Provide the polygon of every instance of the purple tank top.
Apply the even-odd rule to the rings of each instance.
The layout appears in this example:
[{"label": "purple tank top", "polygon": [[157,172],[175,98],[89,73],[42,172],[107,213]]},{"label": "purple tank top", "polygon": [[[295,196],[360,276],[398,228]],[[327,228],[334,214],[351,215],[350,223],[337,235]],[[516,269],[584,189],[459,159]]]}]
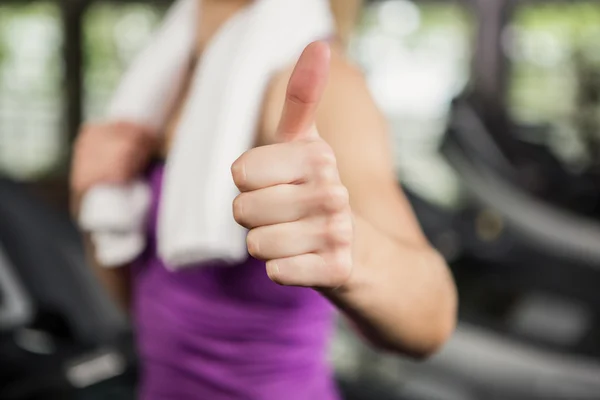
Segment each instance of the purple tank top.
[{"label": "purple tank top", "polygon": [[156,218],[162,183],[163,165],[154,165],[150,172],[149,179],[153,194],[152,212],[149,222],[147,251],[133,267],[133,307],[136,335],[142,366],[139,399],[144,400],[166,399],[183,400],[189,399],[210,400],[240,399],[249,400],[331,400],[338,399],[331,371],[326,361],[329,337],[332,332],[333,307],[314,290],[302,288],[281,287],[271,282],[266,275],[264,263],[251,258],[237,266],[224,266],[215,262],[177,272],[169,272],[157,256],[155,236]]}]

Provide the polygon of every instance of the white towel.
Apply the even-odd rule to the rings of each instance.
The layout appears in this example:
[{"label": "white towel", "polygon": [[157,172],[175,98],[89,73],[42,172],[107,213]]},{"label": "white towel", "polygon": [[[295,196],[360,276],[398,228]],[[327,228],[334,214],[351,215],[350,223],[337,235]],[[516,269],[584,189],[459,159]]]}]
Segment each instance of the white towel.
[{"label": "white towel", "polygon": [[[247,256],[245,244],[245,230],[233,220],[232,201],[238,193],[230,174],[230,167],[237,157],[252,146],[260,116],[264,94],[273,75],[294,62],[306,45],[313,41],[331,36],[335,28],[327,0],[256,0],[224,24],[204,52],[192,80],[190,91],[166,165],[157,232],[159,255],[169,268],[176,269],[209,260],[220,259],[232,264],[243,261]],[[109,107],[108,118],[113,121],[122,120],[139,123],[161,132],[174,105],[194,50],[200,0],[177,0],[159,30],[125,75]],[[150,193],[146,183],[140,180],[125,186],[100,185],[91,189],[83,198],[79,222],[82,228],[92,233],[98,260],[106,267],[122,265],[135,259],[145,248],[145,225],[150,202]]]}]

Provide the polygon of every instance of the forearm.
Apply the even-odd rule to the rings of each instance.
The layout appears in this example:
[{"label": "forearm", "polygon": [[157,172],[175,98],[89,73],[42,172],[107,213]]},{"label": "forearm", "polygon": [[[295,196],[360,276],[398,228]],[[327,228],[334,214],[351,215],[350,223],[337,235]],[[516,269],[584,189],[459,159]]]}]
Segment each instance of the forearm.
[{"label": "forearm", "polygon": [[131,289],[130,270],[129,266],[124,266],[117,268],[107,268],[103,267],[95,260],[93,246],[91,239],[88,234],[84,234],[84,240],[87,260],[92,269],[94,274],[114,302],[124,311],[128,313],[130,309],[131,297]]},{"label": "forearm", "polygon": [[456,317],[457,297],[452,277],[442,257],[434,250],[425,246],[417,247],[402,243],[379,231],[361,217],[355,217],[355,240],[354,269],[351,277],[346,285],[325,295],[348,315],[362,333],[377,346],[396,351],[419,358],[429,355],[442,345],[454,330]]}]

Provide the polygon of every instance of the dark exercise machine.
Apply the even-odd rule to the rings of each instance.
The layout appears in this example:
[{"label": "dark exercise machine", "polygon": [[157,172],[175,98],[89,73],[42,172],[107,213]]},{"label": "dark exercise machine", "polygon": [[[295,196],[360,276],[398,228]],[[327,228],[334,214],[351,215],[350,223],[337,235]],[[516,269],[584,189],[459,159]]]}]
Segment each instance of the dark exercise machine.
[{"label": "dark exercise machine", "polygon": [[66,215],[62,216],[35,199],[19,184],[6,180],[0,181],[0,400],[72,399],[133,399],[134,363],[133,348],[126,321],[99,287],[86,264],[79,236]]},{"label": "dark exercise machine", "polygon": [[515,131],[504,131],[506,141],[513,141],[509,148],[500,145],[480,109],[476,98],[465,96],[454,100],[449,124],[441,146],[440,152],[459,179],[462,200],[452,208],[432,204],[406,186],[405,191],[428,238],[446,256],[456,279],[460,295],[460,321],[456,334],[440,355],[427,363],[405,367],[413,377],[405,383],[410,399],[431,399],[431,389],[437,386],[438,399],[471,399],[502,400],[563,398],[592,400],[600,397],[600,297],[600,221],[577,202],[562,203],[564,199],[576,199],[584,190],[593,192],[593,187],[585,183],[590,175],[572,176],[566,171],[554,175],[555,179],[565,179],[553,186],[562,192],[554,197],[550,186],[542,192],[528,186],[515,157],[507,148],[519,149],[519,155],[529,154],[528,161],[544,171],[557,169],[560,164],[552,162],[552,155],[545,149],[521,142]]},{"label": "dark exercise machine", "polygon": [[[441,154],[460,182],[461,204],[446,208],[433,204],[406,186],[405,190],[429,239],[448,258],[460,291],[460,323],[455,336],[441,354],[426,364],[408,366],[416,383],[420,380],[434,382],[442,387],[440,399],[600,399],[600,258],[600,159],[592,161],[587,168],[575,172],[567,168],[546,145],[526,139],[546,135],[551,126],[521,126],[509,118],[504,97],[510,66],[503,52],[502,38],[515,7],[527,2],[477,0],[477,20],[486,22],[479,27],[471,83],[468,89],[452,102],[449,121],[440,149]],[[600,90],[580,75],[578,106],[600,104]],[[580,135],[585,135],[590,155],[599,154],[585,116],[575,115]],[[419,399],[432,398],[422,394]]]}]

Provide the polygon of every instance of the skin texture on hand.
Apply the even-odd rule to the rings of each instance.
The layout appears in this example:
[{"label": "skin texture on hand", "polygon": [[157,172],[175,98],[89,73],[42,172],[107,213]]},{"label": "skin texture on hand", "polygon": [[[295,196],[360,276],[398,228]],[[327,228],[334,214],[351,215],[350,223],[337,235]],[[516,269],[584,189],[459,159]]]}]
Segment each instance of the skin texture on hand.
[{"label": "skin texture on hand", "polygon": [[347,61],[339,47],[332,43],[329,82],[324,79],[328,57],[319,58],[319,50],[311,54],[314,44],[309,47],[295,68],[275,78],[265,100],[265,111],[259,144],[270,144],[247,152],[232,167],[234,178],[242,193],[234,203],[234,214],[239,222],[250,229],[248,240],[250,253],[267,261],[268,274],[275,282],[286,285],[313,287],[334,303],[375,346],[421,359],[435,352],[452,334],[456,320],[456,291],[451,274],[443,259],[431,248],[398,184],[394,169],[388,125],[372,99],[362,74]]},{"label": "skin texture on hand", "polygon": [[248,229],[247,244],[249,253],[254,257],[266,261],[267,274],[274,282],[284,285],[332,289],[344,285],[351,275],[352,269],[353,221],[348,192],[341,182],[333,149],[318,135],[315,123],[317,109],[326,85],[329,72],[330,52],[328,44],[316,42],[307,47],[300,58],[289,81],[284,107],[277,131],[278,143],[253,149],[243,154],[232,166],[232,174],[235,183],[242,193],[233,202],[233,211],[236,221]]}]

